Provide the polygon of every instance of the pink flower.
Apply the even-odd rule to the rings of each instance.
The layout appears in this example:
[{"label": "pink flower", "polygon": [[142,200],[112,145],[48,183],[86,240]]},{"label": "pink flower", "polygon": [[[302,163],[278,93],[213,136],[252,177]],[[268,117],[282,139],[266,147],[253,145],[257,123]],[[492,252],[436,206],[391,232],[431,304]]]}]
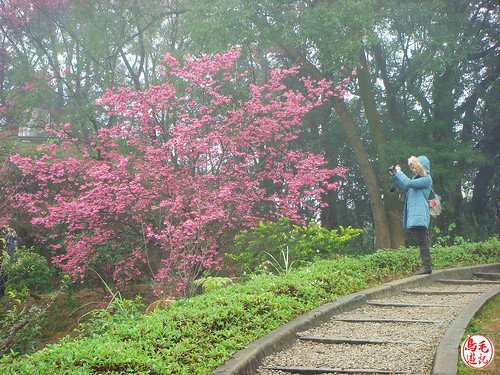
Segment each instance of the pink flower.
[{"label": "pink flower", "polygon": [[[57,253],[53,262],[76,280],[92,277],[91,265],[102,264],[102,271],[117,283],[126,283],[150,270],[145,266],[151,254],[161,261],[154,276],[158,282],[173,282],[181,289],[186,288],[197,271],[221,269],[222,259],[218,249],[237,233],[259,221],[287,215],[299,224],[303,222],[302,212],[315,213],[325,205],[320,199],[327,190],[337,189],[337,179],[344,176],[344,170],[328,168],[323,156],[297,149],[294,144],[301,131],[302,119],[312,109],[322,104],[333,92],[331,82],[301,78],[302,88],[291,90],[284,82],[299,73],[298,67],[270,71],[270,81],[262,85],[249,84],[246,72],[236,72],[234,67],[240,53],[239,49],[230,49],[226,53],[198,58],[188,56],[181,62],[165,54],[165,81],[142,91],[122,87],[107,91],[97,102],[116,120],[113,126],[96,131],[90,143],[80,142],[72,133],[70,124],[52,127],[51,131],[63,138],[62,143],[44,146],[39,158],[14,155],[11,160],[23,174],[25,184],[32,187],[17,195],[17,208],[31,215],[33,224],[41,227],[46,239]],[[248,87],[249,95],[245,98],[232,96],[242,84]],[[334,90],[342,94],[343,87],[339,85]]]}]

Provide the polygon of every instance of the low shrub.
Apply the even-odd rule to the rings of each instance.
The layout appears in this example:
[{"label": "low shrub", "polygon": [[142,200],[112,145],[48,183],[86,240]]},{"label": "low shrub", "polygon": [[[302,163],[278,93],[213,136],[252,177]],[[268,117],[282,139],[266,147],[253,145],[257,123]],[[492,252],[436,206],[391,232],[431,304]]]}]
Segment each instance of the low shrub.
[{"label": "low shrub", "polygon": [[286,273],[295,266],[303,265],[318,259],[326,259],[347,253],[349,248],[346,243],[360,235],[362,230],[349,227],[330,230],[312,222],[305,226],[294,225],[288,218],[281,218],[277,221],[265,223],[260,222],[258,226],[236,237],[235,250],[225,255],[229,258],[235,260],[242,271],[251,273],[260,272]]},{"label": "low shrub", "polygon": [[3,264],[3,269],[7,279],[7,290],[11,290],[16,292],[20,292],[26,289],[36,293],[51,290],[50,279],[53,274],[53,272],[45,257],[33,251],[33,249],[27,249],[25,246],[16,251],[16,261],[12,263],[5,257]]},{"label": "low shrub", "polygon": [[[160,309],[149,315],[133,314],[128,319],[108,317],[105,330],[98,330],[97,333],[84,335],[75,340],[66,339],[30,355],[22,356],[9,355],[3,357],[0,363],[0,374],[27,374],[38,373],[65,374],[122,373],[145,374],[207,374],[251,342],[306,311],[343,296],[372,287],[396,278],[411,275],[418,266],[419,258],[417,249],[382,250],[366,256],[321,260],[283,275],[259,275],[243,283],[235,284],[189,299],[178,300],[167,309]],[[467,244],[462,247],[432,248],[432,255],[435,268],[466,266],[474,264],[500,262],[500,241],[496,238],[484,243]]]}]

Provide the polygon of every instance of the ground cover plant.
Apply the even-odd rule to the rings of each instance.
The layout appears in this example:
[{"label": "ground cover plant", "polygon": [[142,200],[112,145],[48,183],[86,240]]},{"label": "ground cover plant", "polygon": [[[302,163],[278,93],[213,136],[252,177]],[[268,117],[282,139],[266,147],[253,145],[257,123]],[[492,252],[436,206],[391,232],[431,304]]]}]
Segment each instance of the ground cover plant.
[{"label": "ground cover plant", "polygon": [[[249,343],[304,312],[345,295],[395,279],[411,275],[419,264],[418,248],[386,250],[358,257],[341,257],[316,262],[280,275],[259,275],[247,281],[191,298],[178,300],[167,309],[159,310],[150,315],[141,315],[134,309],[118,309],[116,314],[104,309],[97,320],[85,328],[78,339],[65,339],[33,354],[23,356],[7,355],[1,360],[0,369],[1,374],[30,374],[35,373],[68,374],[126,373],[141,374],[207,374]],[[466,243],[460,246],[436,247],[432,249],[433,262],[435,269],[496,262],[500,262],[500,241],[494,238],[484,243]]]}]

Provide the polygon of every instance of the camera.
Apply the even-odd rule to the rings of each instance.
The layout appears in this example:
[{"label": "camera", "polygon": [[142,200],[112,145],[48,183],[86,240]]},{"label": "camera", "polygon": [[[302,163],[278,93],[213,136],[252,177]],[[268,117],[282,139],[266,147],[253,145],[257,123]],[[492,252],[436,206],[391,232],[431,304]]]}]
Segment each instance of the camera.
[{"label": "camera", "polygon": [[394,165],[390,165],[388,169],[391,174],[393,174],[397,171],[396,170]]}]

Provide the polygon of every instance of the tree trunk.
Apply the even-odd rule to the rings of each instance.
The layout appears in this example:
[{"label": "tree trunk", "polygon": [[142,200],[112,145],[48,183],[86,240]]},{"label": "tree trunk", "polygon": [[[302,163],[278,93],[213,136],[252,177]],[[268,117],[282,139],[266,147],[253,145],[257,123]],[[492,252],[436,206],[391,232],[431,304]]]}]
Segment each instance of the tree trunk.
[{"label": "tree trunk", "polygon": [[358,71],[358,76],[359,90],[365,111],[366,117],[375,147],[377,153],[376,158],[376,169],[379,177],[377,185],[382,186],[382,190],[385,203],[383,213],[386,217],[390,231],[391,247],[396,248],[404,245],[404,237],[399,216],[400,206],[396,194],[391,194],[388,190],[388,185],[386,182],[389,178],[387,166],[391,164],[388,159],[386,150],[388,144],[377,109],[373,86],[369,71],[368,62],[364,51],[362,50],[360,54],[360,59],[361,65]]},{"label": "tree trunk", "polygon": [[391,242],[390,229],[386,215],[384,205],[382,199],[380,190],[377,183],[377,177],[373,168],[370,162],[369,157],[364,146],[359,129],[347,109],[343,102],[336,98],[332,98],[331,102],[336,113],[339,116],[341,125],[345,132],[346,136],[355,156],[364,179],[369,196],[375,231],[375,245],[377,249],[387,248],[391,248]]},{"label": "tree trunk", "polygon": [[386,100],[389,118],[391,122],[392,128],[396,133],[405,125],[405,120],[402,115],[400,110],[399,110],[397,97],[396,90],[394,86],[389,77],[387,70],[386,57],[383,49],[380,43],[373,46],[374,55],[377,63],[377,66],[380,71],[380,75],[383,81],[385,89],[386,95]]}]

